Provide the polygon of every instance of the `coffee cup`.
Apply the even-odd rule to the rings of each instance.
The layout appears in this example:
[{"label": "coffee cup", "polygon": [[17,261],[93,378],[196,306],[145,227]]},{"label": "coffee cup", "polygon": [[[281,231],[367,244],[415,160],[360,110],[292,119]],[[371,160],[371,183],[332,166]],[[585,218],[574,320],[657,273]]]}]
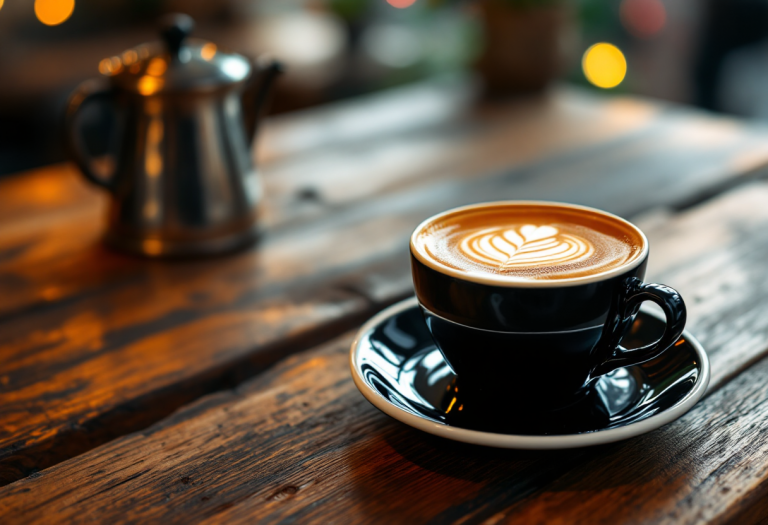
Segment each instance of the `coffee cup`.
[{"label": "coffee cup", "polygon": [[[524,401],[527,406],[559,407],[567,405],[587,392],[598,378],[617,369],[650,361],[674,345],[682,334],[686,319],[686,307],[680,294],[668,286],[643,282],[649,254],[648,240],[640,229],[620,217],[596,209],[563,203],[528,201],[501,201],[461,207],[430,217],[416,228],[410,242],[413,283],[430,334],[460,383],[481,395],[502,393]],[[640,348],[626,349],[620,344],[633,322],[642,302],[651,301],[662,308],[667,321],[659,340]]]}]

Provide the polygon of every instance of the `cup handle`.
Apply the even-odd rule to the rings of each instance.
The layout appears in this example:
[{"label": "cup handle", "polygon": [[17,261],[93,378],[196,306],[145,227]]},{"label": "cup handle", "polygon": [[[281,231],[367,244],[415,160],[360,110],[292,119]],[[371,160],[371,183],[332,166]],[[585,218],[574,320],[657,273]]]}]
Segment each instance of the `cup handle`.
[{"label": "cup handle", "polygon": [[111,192],[114,188],[112,177],[103,178],[94,173],[91,165],[92,159],[85,146],[80,129],[80,121],[79,116],[83,108],[89,103],[104,103],[112,100],[114,93],[113,89],[100,80],[90,80],[81,84],[71,96],[67,105],[65,129],[67,136],[67,143],[70,155],[88,181]]},{"label": "cup handle", "polygon": [[[618,303],[611,313],[601,342],[606,351],[600,352],[602,356],[609,355],[593,369],[592,377],[602,375],[621,367],[636,365],[654,359],[675,344],[683,332],[687,316],[685,304],[680,294],[672,288],[661,284],[647,284],[636,278],[630,278],[625,281],[625,287],[618,299]],[[640,306],[644,301],[652,301],[661,307],[666,317],[665,331],[657,341],[639,348],[629,349],[622,347],[620,343],[624,336]]]}]

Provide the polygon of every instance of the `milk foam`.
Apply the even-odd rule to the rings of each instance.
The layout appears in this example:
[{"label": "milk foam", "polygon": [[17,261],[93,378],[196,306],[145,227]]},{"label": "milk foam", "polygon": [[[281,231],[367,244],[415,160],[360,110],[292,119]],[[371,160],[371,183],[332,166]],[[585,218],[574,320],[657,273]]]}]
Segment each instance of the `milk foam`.
[{"label": "milk foam", "polygon": [[540,215],[532,217],[528,220],[524,217],[499,217],[487,216],[480,220],[462,221],[458,219],[430,225],[414,238],[420,251],[430,258],[446,266],[465,271],[487,273],[527,280],[540,280],[561,279],[593,275],[625,265],[639,255],[642,247],[640,240],[623,234],[622,230],[599,231],[591,226],[589,219],[583,225],[571,221],[574,217],[568,216],[569,223],[554,214],[549,221]]},{"label": "milk foam", "polygon": [[561,233],[559,229],[550,225],[539,226],[531,224],[516,227],[500,227],[481,230],[462,237],[457,247],[463,257],[478,264],[494,268],[502,274],[518,269],[545,267],[575,263],[585,260],[594,255],[595,247],[593,243],[582,237],[573,234]]}]

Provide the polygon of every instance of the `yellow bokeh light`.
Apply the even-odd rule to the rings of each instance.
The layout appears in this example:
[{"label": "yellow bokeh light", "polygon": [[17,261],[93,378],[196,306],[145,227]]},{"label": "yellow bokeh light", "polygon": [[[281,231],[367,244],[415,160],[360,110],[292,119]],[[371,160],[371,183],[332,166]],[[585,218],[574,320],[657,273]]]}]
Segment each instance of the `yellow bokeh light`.
[{"label": "yellow bokeh light", "polygon": [[0,9],[2,9],[4,2],[4,0],[0,0]]},{"label": "yellow bokeh light", "polygon": [[73,13],[75,6],[75,0],[35,0],[34,7],[35,14],[39,21],[46,25],[51,26],[59,25],[67,20]]},{"label": "yellow bokeh light", "polygon": [[614,45],[607,43],[597,43],[588,48],[583,57],[582,62],[583,71],[587,79],[596,86],[602,88],[612,88],[617,86],[624,80],[627,70],[627,65],[626,60],[622,52]]}]

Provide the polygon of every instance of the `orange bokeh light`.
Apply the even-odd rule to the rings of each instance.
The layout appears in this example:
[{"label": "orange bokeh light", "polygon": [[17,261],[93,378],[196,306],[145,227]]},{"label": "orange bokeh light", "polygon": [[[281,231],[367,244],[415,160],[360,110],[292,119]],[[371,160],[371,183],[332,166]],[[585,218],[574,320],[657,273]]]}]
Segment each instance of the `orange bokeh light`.
[{"label": "orange bokeh light", "polygon": [[201,51],[201,56],[204,60],[209,61],[213,59],[216,54],[217,50],[216,44],[209,42],[202,46]]},{"label": "orange bokeh light", "polygon": [[134,63],[138,60],[138,53],[134,50],[128,50],[123,53],[122,58],[122,62],[126,65],[130,65]]},{"label": "orange bokeh light", "polygon": [[409,7],[414,4],[416,0],[387,0],[388,3],[392,6],[399,9],[403,9]]},{"label": "orange bokeh light", "polygon": [[620,6],[620,16],[622,24],[629,33],[638,38],[648,38],[660,32],[666,24],[666,10],[661,0],[623,0]]},{"label": "orange bokeh light", "polygon": [[163,79],[147,75],[145,75],[139,79],[137,87],[140,94],[147,96],[152,95],[161,89],[164,83]]},{"label": "orange bokeh light", "polygon": [[39,21],[46,25],[51,26],[59,25],[67,20],[73,13],[75,6],[75,0],[35,0],[34,7],[35,14]]},{"label": "orange bokeh light", "polygon": [[122,62],[119,57],[115,56],[116,57],[106,58],[100,61],[99,65],[99,69],[100,73],[107,76],[112,75],[118,74],[122,69]]},{"label": "orange bokeh light", "polygon": [[164,74],[167,69],[167,64],[165,60],[159,57],[154,57],[149,63],[146,69],[147,74],[154,76],[160,76]]}]

